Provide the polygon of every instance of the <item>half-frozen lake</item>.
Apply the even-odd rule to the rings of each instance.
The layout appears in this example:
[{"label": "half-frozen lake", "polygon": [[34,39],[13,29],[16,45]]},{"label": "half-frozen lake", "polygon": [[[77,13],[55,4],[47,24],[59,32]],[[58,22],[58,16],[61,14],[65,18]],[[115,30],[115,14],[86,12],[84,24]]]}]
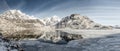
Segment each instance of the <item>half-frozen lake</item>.
[{"label": "half-frozen lake", "polygon": [[[17,43],[19,43],[24,50],[25,51],[120,51],[120,39],[119,41],[120,37],[120,30],[64,30],[62,31],[74,34],[81,34],[82,36],[84,35],[83,39],[69,41],[67,44],[57,44],[42,42],[38,40],[27,40],[17,41]],[[5,49],[7,48],[3,45],[7,43],[3,43],[1,39],[0,44],[0,50],[2,51],[6,51]],[[16,51],[14,50],[16,49],[12,50],[12,51]]]}]

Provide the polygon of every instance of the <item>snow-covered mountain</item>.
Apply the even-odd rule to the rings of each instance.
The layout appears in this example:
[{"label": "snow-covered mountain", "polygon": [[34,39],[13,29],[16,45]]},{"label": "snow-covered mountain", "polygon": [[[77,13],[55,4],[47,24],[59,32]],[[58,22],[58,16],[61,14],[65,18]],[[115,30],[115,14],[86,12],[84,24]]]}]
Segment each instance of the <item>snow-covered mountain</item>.
[{"label": "snow-covered mountain", "polygon": [[1,13],[2,17],[2,18],[9,19],[38,19],[33,16],[30,16],[24,13],[23,13],[19,10],[7,10],[9,11],[5,11],[2,15]]},{"label": "snow-covered mountain", "polygon": [[2,14],[0,14],[0,32],[4,34],[6,36],[19,37],[19,36],[23,38],[24,38],[23,36],[29,37],[28,35],[35,37],[39,35],[42,36],[40,35],[44,33],[43,32],[55,31],[56,28],[61,28],[59,29],[64,28],[80,29],[110,29],[112,28],[108,26],[104,26],[100,24],[96,23],[87,17],[86,16],[82,16],[78,14],[73,14],[70,16],[69,16],[62,18],[62,19],[57,16],[54,16],[47,18],[42,19],[36,18],[32,16],[26,15],[28,14],[23,13],[19,10],[10,10],[6,11]]},{"label": "snow-covered mountain", "polygon": [[[41,20],[37,18],[27,15],[24,13],[23,13],[19,10],[10,10],[6,11],[2,14],[0,14],[0,32],[4,33],[5,34],[10,34],[8,35],[13,34],[16,32],[25,30],[29,30],[28,33],[32,31],[30,30],[35,30],[44,28],[41,26],[44,26],[44,22]],[[26,33],[25,31],[23,34]],[[21,33],[22,35],[22,32]]]},{"label": "snow-covered mountain", "polygon": [[46,26],[51,26],[56,25],[59,21],[60,23],[61,18],[57,16],[51,16],[53,17],[44,18],[43,20],[46,24]]},{"label": "snow-covered mountain", "polygon": [[110,29],[112,28],[108,26],[104,26],[100,24],[96,23],[90,19],[86,16],[82,16],[79,14],[73,14],[70,16],[68,16],[64,18],[58,23],[56,24],[56,28],[67,28],[80,29]]},{"label": "snow-covered mountain", "polygon": [[30,16],[24,13],[23,13],[19,10],[9,10],[7,11],[6,11],[2,14],[0,14],[0,18],[8,20],[14,23],[38,23],[42,25],[44,24],[40,19],[33,17],[35,16]]}]

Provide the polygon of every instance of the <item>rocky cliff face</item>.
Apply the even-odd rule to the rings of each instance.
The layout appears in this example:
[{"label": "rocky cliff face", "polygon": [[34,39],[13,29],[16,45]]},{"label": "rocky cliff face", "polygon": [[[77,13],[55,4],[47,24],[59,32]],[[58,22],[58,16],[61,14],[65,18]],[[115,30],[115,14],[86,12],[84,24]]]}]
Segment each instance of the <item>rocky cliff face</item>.
[{"label": "rocky cliff face", "polygon": [[78,14],[73,14],[70,16],[68,16],[64,18],[58,23],[56,24],[56,28],[66,28],[79,29],[110,29],[112,28],[108,26],[104,26],[100,24],[96,23],[90,19],[86,16],[82,16]]}]

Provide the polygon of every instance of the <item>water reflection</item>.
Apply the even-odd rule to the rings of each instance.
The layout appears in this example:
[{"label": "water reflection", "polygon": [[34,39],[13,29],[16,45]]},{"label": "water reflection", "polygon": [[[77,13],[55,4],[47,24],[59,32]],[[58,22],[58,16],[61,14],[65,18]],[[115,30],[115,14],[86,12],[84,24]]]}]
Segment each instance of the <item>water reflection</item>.
[{"label": "water reflection", "polygon": [[58,30],[54,31],[56,32],[47,32],[39,38],[40,41],[49,42],[50,43],[61,44],[65,44],[69,42],[69,41],[81,39],[83,38],[81,35],[77,34],[73,34],[65,32]]},{"label": "water reflection", "polygon": [[34,51],[120,51],[119,46],[120,48],[120,39],[119,41],[120,37],[120,34],[112,34],[114,35],[110,35],[105,37],[94,38],[86,39],[73,40],[68,43],[69,44],[60,45],[56,44],[46,43],[38,41],[33,41],[35,40],[31,41],[23,41],[20,43],[24,43],[23,48],[27,49],[25,50],[28,51],[26,50],[33,51],[35,50],[31,50],[34,49],[36,50]]}]

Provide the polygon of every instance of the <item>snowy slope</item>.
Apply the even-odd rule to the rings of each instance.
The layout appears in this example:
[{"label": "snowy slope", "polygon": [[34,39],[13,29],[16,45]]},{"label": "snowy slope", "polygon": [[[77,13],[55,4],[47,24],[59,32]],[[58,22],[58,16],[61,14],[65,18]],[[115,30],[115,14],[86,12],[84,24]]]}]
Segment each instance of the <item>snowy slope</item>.
[{"label": "snowy slope", "polygon": [[67,28],[80,29],[110,29],[112,28],[108,26],[104,26],[95,22],[87,17],[88,16],[82,16],[79,14],[73,14],[64,18],[62,18],[62,19],[57,25],[56,23],[56,28]]}]

